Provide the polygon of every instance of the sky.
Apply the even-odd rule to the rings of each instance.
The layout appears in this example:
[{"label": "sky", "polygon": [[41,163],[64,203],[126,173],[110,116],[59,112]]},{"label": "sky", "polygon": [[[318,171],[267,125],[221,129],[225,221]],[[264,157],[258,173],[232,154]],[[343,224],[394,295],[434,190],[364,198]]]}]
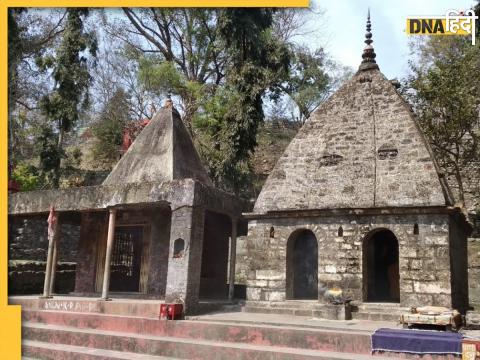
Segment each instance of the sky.
[{"label": "sky", "polygon": [[367,10],[370,6],[374,49],[377,55],[377,62],[381,70],[388,79],[401,78],[408,74],[408,61],[410,53],[408,44],[411,37],[406,35],[405,30],[406,18],[410,16],[445,15],[446,11],[450,9],[463,10],[472,8],[476,0],[399,0],[395,1],[387,0],[340,0],[326,1],[316,0],[318,6],[324,11],[324,15],[311,14],[312,24],[312,30],[303,41],[311,47],[324,47],[329,54],[336,60],[356,70],[360,64],[362,51],[364,46]]}]

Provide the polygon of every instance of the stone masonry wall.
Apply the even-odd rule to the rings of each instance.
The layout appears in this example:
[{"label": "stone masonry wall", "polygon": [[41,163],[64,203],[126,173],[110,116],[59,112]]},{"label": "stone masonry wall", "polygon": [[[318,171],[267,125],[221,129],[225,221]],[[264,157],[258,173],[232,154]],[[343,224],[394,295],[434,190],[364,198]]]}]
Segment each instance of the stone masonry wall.
[{"label": "stone masonry wall", "polygon": [[[284,301],[286,296],[286,253],[288,237],[297,229],[309,229],[314,233],[318,241],[319,261],[318,265],[319,297],[322,302],[321,289],[340,285],[348,295],[358,302],[363,300],[362,280],[363,276],[362,241],[373,229],[383,228],[391,230],[397,238],[399,243],[400,295],[402,306],[438,305],[451,306],[449,235],[448,215],[379,215],[377,216],[345,217],[291,218],[250,221],[247,243],[249,269],[247,284],[247,299],[257,301]],[[413,235],[414,223],[419,224],[419,235]],[[338,229],[341,225],[343,229],[343,237],[338,237]],[[274,238],[270,238],[270,229],[273,225],[275,232]]]},{"label": "stone masonry wall", "polygon": [[[45,273],[45,263],[48,249],[47,228],[47,216],[34,216],[26,218],[16,217],[9,218],[8,229],[9,269],[9,294],[38,294],[42,292]],[[67,293],[73,290],[78,247],[80,235],[80,225],[67,222],[61,222],[59,244],[59,251],[55,285],[55,293]]]},{"label": "stone masonry wall", "polygon": [[249,268],[249,259],[247,247],[247,236],[237,236],[236,253],[235,280],[235,284],[242,285],[246,285],[248,276]]},{"label": "stone masonry wall", "polygon": [[470,238],[468,242],[468,260],[469,266],[468,273],[469,287],[469,291],[470,305],[474,307],[475,311],[480,311],[480,238]]},{"label": "stone masonry wall", "polygon": [[[15,217],[9,218],[9,232],[8,236],[9,244],[9,260],[21,260],[46,261],[46,256],[48,248],[47,229],[47,215],[24,218]],[[75,262],[80,232],[80,224],[64,223],[61,223],[61,232],[59,252],[59,261],[71,262]]]},{"label": "stone masonry wall", "polygon": [[169,208],[168,211],[155,212],[152,216],[151,222],[152,226],[149,262],[148,287],[147,292],[150,294],[157,295],[160,297],[164,297],[166,284],[168,265],[170,238],[170,225],[171,213]]},{"label": "stone masonry wall", "polygon": [[[44,261],[15,260],[9,262],[8,271],[9,276],[8,281],[8,289],[9,295],[30,294],[42,294],[44,285],[45,270],[46,264]],[[75,263],[67,262],[61,262],[57,264],[55,279],[55,284],[54,293],[61,294],[68,293],[74,290],[75,278]]]},{"label": "stone masonry wall", "polygon": [[[165,298],[165,302],[174,302],[181,301],[184,305],[185,313],[193,313],[198,303],[201,272],[201,258],[203,243],[203,239],[205,216],[205,211],[203,208],[181,207],[172,211],[170,234],[169,258]],[[175,252],[175,242],[180,239],[183,240],[184,246],[182,252],[176,257],[173,256]]]}]

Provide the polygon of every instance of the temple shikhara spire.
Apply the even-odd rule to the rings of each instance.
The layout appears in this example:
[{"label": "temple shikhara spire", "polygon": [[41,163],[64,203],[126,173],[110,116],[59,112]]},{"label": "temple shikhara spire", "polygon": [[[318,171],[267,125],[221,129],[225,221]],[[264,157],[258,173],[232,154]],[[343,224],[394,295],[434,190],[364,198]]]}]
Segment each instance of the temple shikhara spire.
[{"label": "temple shikhara spire", "polygon": [[360,70],[379,69],[378,65],[377,65],[375,60],[376,56],[373,46],[371,44],[373,43],[371,29],[370,12],[370,8],[368,11],[366,27],[365,41],[366,45],[363,51],[362,57],[363,59],[359,69]]}]

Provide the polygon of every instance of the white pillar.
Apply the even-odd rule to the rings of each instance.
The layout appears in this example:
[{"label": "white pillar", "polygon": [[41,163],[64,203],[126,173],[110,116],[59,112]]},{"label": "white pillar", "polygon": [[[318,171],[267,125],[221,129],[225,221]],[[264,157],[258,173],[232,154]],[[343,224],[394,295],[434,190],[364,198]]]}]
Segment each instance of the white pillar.
[{"label": "white pillar", "polygon": [[51,296],[52,269],[54,253],[55,243],[57,240],[59,234],[60,226],[59,227],[60,216],[58,216],[56,222],[52,225],[53,231],[48,234],[48,245],[47,258],[44,283],[43,298],[50,298]]},{"label": "white pillar", "polygon": [[102,295],[101,300],[108,300],[108,296],[110,279],[110,269],[111,257],[114,241],[115,226],[116,216],[116,209],[110,209],[109,217],[108,232],[107,238],[106,253],[104,269],[104,275],[103,282]]},{"label": "white pillar", "polygon": [[49,295],[50,293],[51,297],[54,292],[55,288],[56,270],[57,266],[58,246],[58,237],[54,242],[53,247],[54,245],[53,251],[51,269],[51,273],[50,278],[51,276],[49,291]]},{"label": "white pillar", "polygon": [[237,221],[234,217],[232,220],[232,225],[230,241],[230,249],[229,280],[229,295],[228,293],[229,300],[233,300],[234,296],[235,275],[236,253],[237,230]]}]

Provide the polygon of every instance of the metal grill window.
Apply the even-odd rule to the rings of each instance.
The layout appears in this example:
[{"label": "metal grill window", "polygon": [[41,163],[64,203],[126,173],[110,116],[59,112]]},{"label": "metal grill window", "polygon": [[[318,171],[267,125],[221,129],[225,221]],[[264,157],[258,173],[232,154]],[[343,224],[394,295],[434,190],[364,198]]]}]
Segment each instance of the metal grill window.
[{"label": "metal grill window", "polygon": [[119,272],[126,276],[133,276],[134,251],[134,239],[131,232],[127,232],[121,231],[117,231],[115,235],[115,239],[111,265],[113,271]]}]

